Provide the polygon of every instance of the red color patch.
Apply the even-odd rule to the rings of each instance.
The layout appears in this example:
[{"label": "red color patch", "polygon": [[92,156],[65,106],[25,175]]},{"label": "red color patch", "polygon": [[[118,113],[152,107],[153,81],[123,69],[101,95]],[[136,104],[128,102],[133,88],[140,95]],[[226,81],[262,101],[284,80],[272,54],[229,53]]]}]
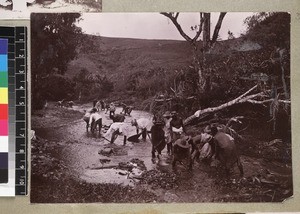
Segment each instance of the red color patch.
[{"label": "red color patch", "polygon": [[0,104],[0,120],[7,120],[8,118],[8,105],[6,104]]}]

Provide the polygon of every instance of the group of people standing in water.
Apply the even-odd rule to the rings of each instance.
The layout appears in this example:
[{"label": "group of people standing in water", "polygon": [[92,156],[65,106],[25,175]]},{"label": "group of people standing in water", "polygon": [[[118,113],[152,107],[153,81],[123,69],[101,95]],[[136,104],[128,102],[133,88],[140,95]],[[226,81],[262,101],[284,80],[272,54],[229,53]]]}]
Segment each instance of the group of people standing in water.
[{"label": "group of people standing in water", "polygon": [[[144,141],[148,136],[151,141],[152,147],[152,158],[160,157],[162,150],[167,146],[167,154],[172,156],[172,165],[174,168],[177,162],[182,162],[182,160],[188,160],[188,167],[191,169],[195,159],[199,159],[200,156],[207,160],[213,157],[221,161],[227,170],[228,171],[233,164],[237,163],[240,173],[243,174],[243,169],[232,137],[216,127],[212,127],[206,130],[206,133],[199,134],[193,137],[187,134],[183,120],[176,111],[166,111],[161,118],[153,117],[152,119],[148,118],[131,119],[131,125],[135,127],[137,137],[141,136]],[[125,118],[124,109],[118,114],[115,113],[116,109],[115,103],[111,103],[108,107],[102,107],[105,106],[104,102],[99,101],[94,103],[94,108],[87,112],[83,118],[87,124],[86,129],[90,128],[91,132],[94,133],[98,128],[99,135],[113,144],[119,135],[123,135],[123,145],[126,144],[129,126],[128,123],[124,122]],[[113,120],[113,122],[103,136],[101,135],[102,121],[102,117],[99,113],[100,110],[106,110],[106,114],[109,110],[109,118]],[[100,107],[98,108],[97,103],[99,102]],[[106,138],[111,135],[110,140]]]}]

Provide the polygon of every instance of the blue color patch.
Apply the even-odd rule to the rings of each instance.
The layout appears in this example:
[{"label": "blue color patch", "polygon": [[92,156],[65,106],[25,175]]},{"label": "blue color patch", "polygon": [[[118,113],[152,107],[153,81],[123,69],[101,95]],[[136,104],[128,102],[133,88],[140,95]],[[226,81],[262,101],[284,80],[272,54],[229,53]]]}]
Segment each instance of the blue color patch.
[{"label": "blue color patch", "polygon": [[0,39],[0,54],[7,54],[8,50],[8,40],[6,39]]},{"label": "blue color patch", "polygon": [[8,72],[8,59],[7,55],[1,55],[0,53],[0,72]]}]

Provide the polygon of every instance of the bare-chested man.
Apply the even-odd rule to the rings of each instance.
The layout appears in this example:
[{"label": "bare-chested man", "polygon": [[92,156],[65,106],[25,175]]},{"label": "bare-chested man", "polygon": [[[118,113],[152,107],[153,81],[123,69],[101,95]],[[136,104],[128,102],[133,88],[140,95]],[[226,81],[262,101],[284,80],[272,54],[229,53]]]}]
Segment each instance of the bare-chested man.
[{"label": "bare-chested man", "polygon": [[182,133],[186,133],[185,131],[185,127],[184,127],[182,118],[178,116],[176,111],[172,111],[171,113],[172,119],[170,122],[170,130],[172,142],[173,143],[178,139],[180,138]]}]

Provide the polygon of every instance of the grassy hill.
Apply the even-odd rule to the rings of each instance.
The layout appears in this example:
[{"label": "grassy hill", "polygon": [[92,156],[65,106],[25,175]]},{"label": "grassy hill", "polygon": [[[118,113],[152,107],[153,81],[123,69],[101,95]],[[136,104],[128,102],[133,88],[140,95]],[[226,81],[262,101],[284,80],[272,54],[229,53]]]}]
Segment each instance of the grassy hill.
[{"label": "grassy hill", "polygon": [[79,51],[77,59],[73,60],[69,65],[67,75],[71,77],[75,75],[83,68],[87,69],[88,71],[98,73],[103,75],[107,75],[108,78],[115,83],[115,90],[117,91],[123,88],[124,81],[128,81],[128,77],[143,72],[151,70],[161,69],[167,72],[173,72],[189,65],[192,59],[192,50],[188,43],[183,41],[155,40],[132,39],[124,38],[110,38],[93,36],[89,36],[93,43],[93,49],[89,49],[88,51]]},{"label": "grassy hill", "polygon": [[68,71],[69,75],[75,75],[81,68],[85,68],[91,71],[109,75],[111,77],[116,77],[120,74],[131,74],[140,70],[145,70],[158,67],[170,68],[174,68],[182,66],[185,66],[191,62],[191,57],[192,55],[191,48],[186,42],[182,41],[156,40],[131,39],[125,38],[108,38],[104,37],[90,36],[95,46],[93,50],[89,50],[89,53],[79,53],[77,58],[70,63]]},{"label": "grassy hill", "polygon": [[[114,87],[113,93],[109,95],[112,100],[125,100],[130,103],[135,103],[146,100],[154,95],[158,92],[163,92],[170,89],[173,84],[176,75],[182,71],[186,72],[192,64],[193,57],[192,48],[187,41],[163,40],[153,40],[120,38],[110,38],[90,35],[86,35],[85,42],[78,49],[78,54],[77,58],[70,62],[66,74],[68,77],[72,78],[78,74],[82,68],[94,74],[104,75],[113,83]],[[228,73],[225,78],[232,82],[233,74],[238,75],[239,72],[237,62],[243,64],[243,56],[258,51],[262,48],[258,44],[242,38],[237,38],[216,43],[208,54],[208,61],[211,65],[212,69],[216,70],[214,76],[223,76]],[[231,58],[232,66],[224,67],[223,61],[229,58]],[[228,83],[223,81],[225,85],[230,83]],[[252,72],[248,68],[247,71]]]}]

